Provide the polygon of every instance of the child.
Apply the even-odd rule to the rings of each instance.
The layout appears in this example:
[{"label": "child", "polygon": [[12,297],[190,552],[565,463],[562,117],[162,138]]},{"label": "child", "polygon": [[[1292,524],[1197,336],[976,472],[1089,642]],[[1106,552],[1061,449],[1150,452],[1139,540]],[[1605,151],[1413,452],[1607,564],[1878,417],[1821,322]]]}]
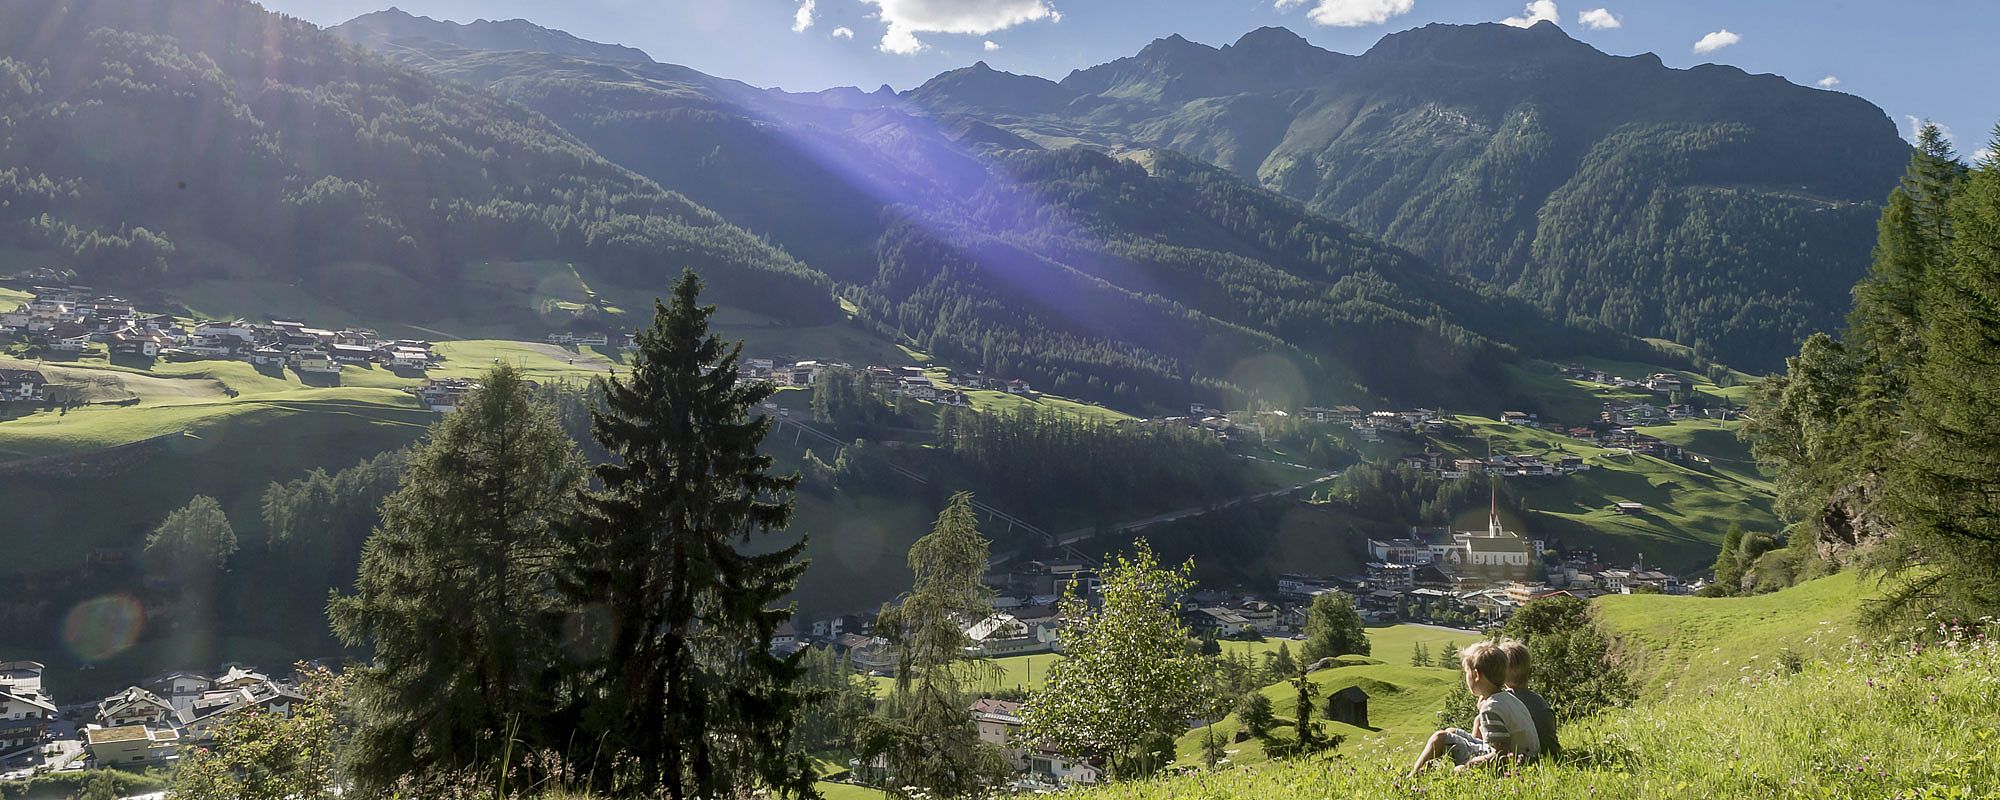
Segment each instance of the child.
[{"label": "child", "polygon": [[1465,649],[1461,657],[1466,687],[1478,700],[1474,732],[1453,728],[1438,731],[1430,739],[1409,773],[1413,778],[1431,761],[1448,754],[1461,771],[1469,767],[1491,763],[1499,759],[1515,757],[1531,759],[1538,753],[1539,739],[1532,717],[1519,699],[1502,688],[1509,671],[1507,655],[1493,642],[1481,641]]},{"label": "child", "polygon": [[1560,754],[1560,746],[1557,739],[1556,724],[1552,709],[1544,697],[1526,687],[1532,674],[1528,648],[1518,640],[1509,639],[1501,642],[1499,646],[1508,658],[1508,676],[1505,683],[1507,691],[1516,696],[1529,712],[1539,736],[1539,758],[1553,758]]}]

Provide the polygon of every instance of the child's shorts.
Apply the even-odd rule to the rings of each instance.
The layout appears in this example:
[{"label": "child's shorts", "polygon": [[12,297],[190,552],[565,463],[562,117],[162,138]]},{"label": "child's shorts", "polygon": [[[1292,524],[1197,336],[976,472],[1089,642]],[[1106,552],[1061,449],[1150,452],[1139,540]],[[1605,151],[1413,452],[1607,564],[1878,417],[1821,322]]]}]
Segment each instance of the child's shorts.
[{"label": "child's shorts", "polygon": [[1444,732],[1450,747],[1450,756],[1456,764],[1463,765],[1475,758],[1494,753],[1493,747],[1470,732],[1459,728],[1451,728]]}]

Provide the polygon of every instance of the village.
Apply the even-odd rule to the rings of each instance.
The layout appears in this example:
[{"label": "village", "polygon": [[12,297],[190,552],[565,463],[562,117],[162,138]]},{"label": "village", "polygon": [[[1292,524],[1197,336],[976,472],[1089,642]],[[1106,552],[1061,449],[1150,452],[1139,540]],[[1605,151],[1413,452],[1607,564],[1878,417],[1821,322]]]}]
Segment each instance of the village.
[{"label": "village", "polygon": [[254,709],[289,716],[293,703],[302,700],[294,680],[274,678],[247,666],[231,665],[212,673],[174,671],[148,677],[108,697],[61,705],[43,687],[44,665],[31,661],[0,662],[0,781],[56,771],[104,768],[136,770],[167,766],[181,758],[183,748],[208,745],[219,722]]}]

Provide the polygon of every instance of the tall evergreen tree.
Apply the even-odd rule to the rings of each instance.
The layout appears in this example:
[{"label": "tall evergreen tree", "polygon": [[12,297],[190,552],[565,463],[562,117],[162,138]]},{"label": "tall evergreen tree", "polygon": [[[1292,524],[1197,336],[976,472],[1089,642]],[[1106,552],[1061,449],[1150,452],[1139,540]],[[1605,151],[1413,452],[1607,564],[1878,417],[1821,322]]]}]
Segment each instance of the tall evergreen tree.
[{"label": "tall evergreen tree", "polygon": [[777,606],[804,570],[803,541],[780,547],[752,546],[760,536],[788,525],[798,477],[772,474],[772,459],[757,449],[773,422],[750,411],[775,391],[768,382],[737,383],[741,344],[727,346],[707,328],[715,308],[698,304],[702,281],[690,270],[675,283],[670,303],[656,302],[653,323],[639,333],[630,377],[601,380],[604,405],[592,413],[592,435],[613,457],[594,471],[604,488],[585,496],[585,518],[573,533],[576,557],[561,583],[574,600],[604,612],[601,657],[586,664],[589,700],[580,711],[589,740],[602,748],[591,772],[601,788],[632,796],[663,792],[674,799],[733,797],[759,785],[787,795],[811,793],[811,765],[789,745],[791,721],[804,700],[797,656],[781,659],[768,653],[774,631],[791,613]]},{"label": "tall evergreen tree", "polygon": [[1950,142],[1935,124],[1925,124],[1920,130],[1911,162],[1878,222],[1878,239],[1869,276],[1855,287],[1856,303],[1850,318],[1853,341],[1886,374],[1920,362],[1920,307],[1928,273],[1949,249],[1953,235],[1951,201],[1966,173]]},{"label": "tall evergreen tree", "polygon": [[1988,156],[1950,200],[1951,240],[1922,300],[1924,362],[1914,378],[1907,457],[1898,459],[1889,487],[1889,506],[1899,532],[1887,549],[1896,559],[1892,571],[1900,577],[1879,609],[1887,615],[1938,610],[1980,615],[2000,609],[2000,587],[1991,578],[2000,568],[2000,427],[1994,424],[2000,417],[2000,157]]},{"label": "tall evergreen tree", "polygon": [[988,664],[965,656],[971,641],[965,628],[993,617],[992,594],[983,582],[990,546],[978,530],[970,492],[956,493],[938,517],[931,533],[913,543],[908,562],[914,576],[913,589],[881,613],[874,630],[888,639],[897,657],[898,671],[893,705],[901,711],[900,718],[878,725],[862,753],[864,758],[883,755],[898,787],[910,786],[936,797],[969,797],[989,790],[1004,774],[1004,763],[997,752],[982,743],[968,709],[967,681]]},{"label": "tall evergreen tree", "polygon": [[518,370],[504,365],[486,374],[458,412],[446,417],[409,457],[401,487],[383,503],[381,523],[364,546],[355,595],[333,597],[327,610],[334,630],[344,643],[372,651],[371,663],[356,670],[350,692],[358,711],[353,754],[355,777],[365,787],[384,788],[406,774],[443,772],[495,764],[503,755],[509,735],[531,746],[561,746],[548,710],[560,695],[557,640],[562,608],[551,579],[563,553],[555,531],[574,510],[584,471],[575,448]]}]

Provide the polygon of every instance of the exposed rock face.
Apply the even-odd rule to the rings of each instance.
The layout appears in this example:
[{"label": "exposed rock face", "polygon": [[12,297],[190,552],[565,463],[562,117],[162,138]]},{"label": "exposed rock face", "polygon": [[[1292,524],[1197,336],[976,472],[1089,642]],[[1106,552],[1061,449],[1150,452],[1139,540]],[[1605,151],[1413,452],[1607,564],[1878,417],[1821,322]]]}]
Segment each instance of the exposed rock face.
[{"label": "exposed rock face", "polygon": [[1875,505],[1881,500],[1881,480],[1878,474],[1866,478],[1834,492],[1816,517],[1810,521],[1810,528],[1817,540],[1816,550],[1821,558],[1838,563],[1847,560],[1854,551],[1867,548],[1893,534],[1893,528],[1881,515]]}]

